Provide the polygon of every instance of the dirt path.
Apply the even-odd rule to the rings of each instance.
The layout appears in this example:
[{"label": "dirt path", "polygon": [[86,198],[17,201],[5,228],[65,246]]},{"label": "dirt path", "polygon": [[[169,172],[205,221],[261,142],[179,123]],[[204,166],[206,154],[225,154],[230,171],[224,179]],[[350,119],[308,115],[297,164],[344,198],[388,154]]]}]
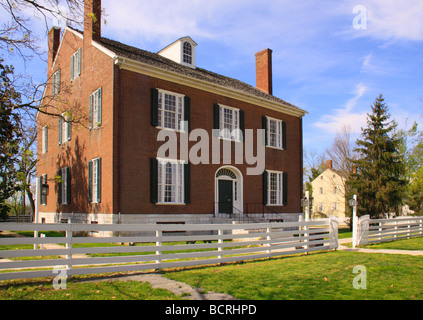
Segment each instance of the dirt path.
[{"label": "dirt path", "polygon": [[147,282],[151,284],[152,288],[157,289],[165,289],[170,291],[176,295],[180,295],[185,296],[190,300],[236,300],[235,298],[227,294],[211,292],[204,293],[202,288],[193,288],[189,285],[185,283],[169,279],[160,274],[156,273],[149,273],[147,274],[136,274],[124,276],[113,278],[108,278],[92,280],[88,280],[89,282],[108,281],[132,281]]}]

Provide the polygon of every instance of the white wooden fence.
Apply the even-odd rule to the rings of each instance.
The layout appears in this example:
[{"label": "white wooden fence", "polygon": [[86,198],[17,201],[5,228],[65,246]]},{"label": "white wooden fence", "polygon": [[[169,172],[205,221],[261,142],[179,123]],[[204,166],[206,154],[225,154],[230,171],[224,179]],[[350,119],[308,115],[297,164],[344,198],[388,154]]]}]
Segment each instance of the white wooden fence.
[{"label": "white wooden fence", "polygon": [[357,230],[358,245],[365,245],[371,243],[375,243],[406,239],[423,235],[423,217],[399,217],[392,219],[372,219],[368,216],[363,216],[358,221],[358,232]]},{"label": "white wooden fence", "polygon": [[[108,225],[84,224],[30,224],[0,223],[0,230],[17,231],[35,231],[35,234],[50,231],[60,231],[65,233],[60,237],[12,237],[0,238],[0,280],[46,277],[54,277],[53,271],[61,265],[67,276],[99,273],[149,270],[157,270],[168,268],[204,265],[259,259],[320,250],[336,249],[338,245],[338,226],[336,220],[325,219],[319,221],[276,223],[242,224],[151,225],[123,224]],[[114,237],[94,237],[80,236],[81,232],[87,233],[113,231]],[[31,245],[30,248],[21,249],[23,245]],[[121,243],[135,243],[131,246]],[[19,249],[9,245],[21,246]]]}]

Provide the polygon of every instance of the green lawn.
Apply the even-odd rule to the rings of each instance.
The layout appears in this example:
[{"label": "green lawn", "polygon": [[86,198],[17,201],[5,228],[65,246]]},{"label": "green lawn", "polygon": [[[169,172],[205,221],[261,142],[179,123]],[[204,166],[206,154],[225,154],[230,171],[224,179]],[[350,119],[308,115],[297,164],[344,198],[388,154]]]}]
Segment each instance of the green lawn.
[{"label": "green lawn", "polygon": [[[193,286],[203,288],[208,291],[227,293],[239,299],[268,300],[342,300],[346,299],[355,300],[380,300],[423,299],[423,257],[396,255],[361,253],[339,251],[335,252],[312,254],[305,256],[297,256],[216,267],[199,268],[188,270],[164,273],[166,277],[187,283]],[[357,274],[353,274],[353,268],[358,265],[367,267],[367,290],[354,290],[352,283]]]},{"label": "green lawn", "polygon": [[363,248],[376,249],[388,249],[409,250],[422,250],[423,252],[423,237],[415,237],[417,238],[406,239],[382,243],[370,244],[362,247],[365,247]]},{"label": "green lawn", "polygon": [[79,282],[83,277],[76,277],[66,283],[67,290],[55,290],[53,286],[52,279],[17,280],[9,281],[0,281],[0,300],[181,300],[183,297],[175,295],[169,291],[162,289],[153,289],[150,284],[133,281],[125,281]]}]

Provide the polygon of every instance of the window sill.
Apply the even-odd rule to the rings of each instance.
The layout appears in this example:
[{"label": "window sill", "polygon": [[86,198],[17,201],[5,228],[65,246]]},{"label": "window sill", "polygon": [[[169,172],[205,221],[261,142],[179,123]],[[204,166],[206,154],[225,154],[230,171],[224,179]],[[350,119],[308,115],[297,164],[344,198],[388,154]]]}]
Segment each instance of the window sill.
[{"label": "window sill", "polygon": [[219,135],[218,139],[226,141],[241,143],[244,142],[239,139],[231,139],[220,136]]},{"label": "window sill", "polygon": [[156,129],[162,130],[171,131],[178,133],[188,133],[188,131],[184,130],[175,129],[169,128],[158,126],[156,126]]},{"label": "window sill", "polygon": [[278,150],[284,151],[285,149],[280,147],[276,147],[268,145],[266,145],[266,149],[267,148]]},{"label": "window sill", "polygon": [[184,206],[187,204],[185,203],[158,203],[155,205],[166,205],[164,206],[168,205],[171,205]]}]

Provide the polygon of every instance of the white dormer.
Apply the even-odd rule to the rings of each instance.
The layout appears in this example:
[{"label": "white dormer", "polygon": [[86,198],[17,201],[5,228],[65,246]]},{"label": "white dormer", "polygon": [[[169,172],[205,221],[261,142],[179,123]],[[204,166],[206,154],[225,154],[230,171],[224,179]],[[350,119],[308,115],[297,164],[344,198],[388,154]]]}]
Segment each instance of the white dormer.
[{"label": "white dormer", "polygon": [[186,36],[177,40],[157,53],[160,55],[183,65],[193,68],[195,68],[195,48],[198,44],[188,36]]}]

